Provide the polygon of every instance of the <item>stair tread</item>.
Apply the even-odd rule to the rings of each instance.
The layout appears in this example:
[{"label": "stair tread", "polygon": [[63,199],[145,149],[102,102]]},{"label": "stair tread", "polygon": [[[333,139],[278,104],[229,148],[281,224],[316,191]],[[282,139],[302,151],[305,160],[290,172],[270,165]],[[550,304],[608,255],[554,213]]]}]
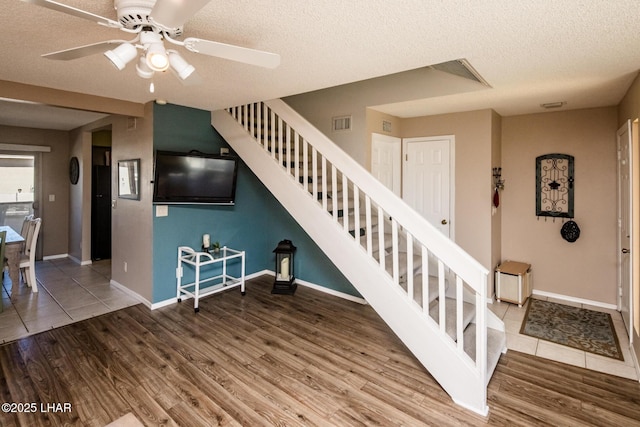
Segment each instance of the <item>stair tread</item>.
[{"label": "stair tread", "polygon": [[[506,347],[506,332],[487,327],[487,382],[489,381],[499,361],[500,356],[504,351]],[[464,350],[471,358],[475,360],[476,348],[476,329],[475,324],[471,324],[465,331],[464,336]]]}]

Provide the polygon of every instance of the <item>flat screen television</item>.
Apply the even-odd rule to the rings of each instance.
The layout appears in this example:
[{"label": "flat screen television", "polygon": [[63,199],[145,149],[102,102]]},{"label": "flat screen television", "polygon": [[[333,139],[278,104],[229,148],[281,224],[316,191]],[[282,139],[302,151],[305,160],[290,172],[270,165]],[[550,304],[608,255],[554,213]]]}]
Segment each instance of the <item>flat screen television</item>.
[{"label": "flat screen television", "polygon": [[155,157],[153,202],[157,204],[213,204],[232,205],[235,201],[238,161],[237,157],[212,155],[196,152],[184,153],[168,151],[156,151]]}]

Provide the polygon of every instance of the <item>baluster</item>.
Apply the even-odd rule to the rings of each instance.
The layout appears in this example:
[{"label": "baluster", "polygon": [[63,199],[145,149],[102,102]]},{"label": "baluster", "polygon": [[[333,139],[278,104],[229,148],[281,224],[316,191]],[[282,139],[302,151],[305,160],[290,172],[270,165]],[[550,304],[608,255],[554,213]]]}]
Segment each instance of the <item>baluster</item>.
[{"label": "baluster", "polygon": [[317,152],[316,148],[312,146],[312,167],[311,171],[312,175],[312,180],[313,200],[318,201],[318,178]]},{"label": "baluster", "polygon": [[271,109],[271,126],[270,141],[270,145],[271,155],[274,160],[276,160],[276,139],[278,134],[277,133],[277,124],[275,112]]},{"label": "baluster", "polygon": [[348,234],[349,230],[349,213],[348,215],[349,210],[348,195],[349,194],[348,189],[348,179],[346,174],[342,173],[342,185],[343,199],[342,197],[343,202],[342,211],[343,224],[343,228]]},{"label": "baluster", "polygon": [[386,271],[385,243],[384,228],[384,216],[382,210],[379,205],[377,209],[378,223],[378,240],[379,260],[380,266],[383,271]]},{"label": "baluster", "polygon": [[264,149],[268,151],[270,135],[269,134],[269,109],[267,105],[263,103],[263,133]]},{"label": "baluster", "polygon": [[338,184],[337,175],[337,170],[335,165],[331,164],[331,181],[332,197],[331,195],[332,201],[332,213],[334,221],[338,221],[338,203],[337,188]]},{"label": "baluster", "polygon": [[303,168],[303,175],[302,173],[303,181],[303,186],[307,192],[308,191],[309,185],[309,173],[308,169],[309,169],[308,161],[309,159],[308,154],[308,149],[309,143],[304,139],[302,139],[303,149],[303,158],[301,164]]},{"label": "baluster", "polygon": [[414,300],[414,283],[413,260],[413,239],[410,233],[406,232],[407,256],[407,293],[411,302],[415,301]]},{"label": "baluster", "polygon": [[456,325],[457,347],[459,352],[464,352],[464,340],[463,335],[464,331],[463,316],[464,318],[463,307],[464,303],[463,298],[463,283],[462,278],[456,275]]},{"label": "baluster", "polygon": [[295,131],[294,138],[294,153],[293,151],[294,159],[294,176],[297,184],[300,180],[300,166],[301,168],[300,159],[300,138],[299,134]]},{"label": "baluster", "polygon": [[438,282],[439,286],[438,288],[439,310],[439,322],[440,330],[443,334],[446,332],[446,328],[445,321],[446,323],[445,288],[444,265],[442,261],[438,258]]},{"label": "baluster", "polygon": [[[487,337],[486,333],[487,317],[486,318],[487,313],[485,297],[482,292],[476,292],[475,304],[476,310],[475,323],[476,321],[476,353],[474,359],[476,363],[476,368],[481,377],[486,379],[487,353]],[[480,279],[481,286],[486,290],[486,275]]]},{"label": "baluster", "polygon": [[247,131],[249,130],[248,119],[248,105],[245,104],[243,107],[243,123],[245,131]]},{"label": "baluster", "polygon": [[395,284],[399,285],[400,281],[399,272],[399,252],[398,229],[398,225],[396,219],[392,217],[391,221],[392,241],[392,265],[393,279]]},{"label": "baluster", "polygon": [[254,108],[255,104],[251,103],[250,105],[249,103],[249,116],[248,125],[250,134],[253,136],[255,135],[254,120],[254,115],[255,113]]},{"label": "baluster", "polygon": [[322,173],[321,171],[322,187],[322,207],[324,211],[327,211],[328,202],[327,199],[328,196],[327,191],[327,168],[326,159],[323,155],[322,158],[321,165]]},{"label": "baluster", "polygon": [[256,123],[255,130],[256,138],[260,146],[263,146],[262,129],[262,111],[261,104],[259,103],[257,104],[256,105]]},{"label": "baluster", "polygon": [[286,155],[284,157],[286,164],[286,168],[285,168],[288,174],[292,173],[291,172],[291,144],[292,146],[291,130],[290,126],[287,124],[285,124],[286,128],[286,146],[285,151]]},{"label": "baluster", "polygon": [[276,157],[278,161],[278,162],[282,167],[282,154],[283,150],[284,128],[283,121],[279,116],[278,119],[278,145],[277,150],[273,150],[278,152],[277,153]]},{"label": "baluster", "polygon": [[425,314],[429,314],[429,303],[430,299],[429,278],[430,271],[429,270],[429,256],[427,248],[423,245],[421,245],[421,257],[422,279],[422,307]]},{"label": "baluster", "polygon": [[359,192],[359,188],[353,182],[353,188],[354,210],[354,238],[357,244],[361,244],[360,227],[360,207]]},{"label": "baluster", "polygon": [[366,233],[367,253],[369,256],[373,256],[373,252],[372,247],[373,246],[372,239],[372,221],[371,204],[371,200],[369,196],[365,194],[365,211]]}]

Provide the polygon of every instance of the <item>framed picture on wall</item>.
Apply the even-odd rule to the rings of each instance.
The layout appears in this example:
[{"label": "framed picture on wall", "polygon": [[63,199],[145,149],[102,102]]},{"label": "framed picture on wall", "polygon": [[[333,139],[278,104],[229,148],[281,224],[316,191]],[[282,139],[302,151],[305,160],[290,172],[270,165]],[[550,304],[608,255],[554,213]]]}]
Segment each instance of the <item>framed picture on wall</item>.
[{"label": "framed picture on wall", "polygon": [[140,200],[140,159],[132,159],[128,160],[124,160],[118,161],[118,198]]}]

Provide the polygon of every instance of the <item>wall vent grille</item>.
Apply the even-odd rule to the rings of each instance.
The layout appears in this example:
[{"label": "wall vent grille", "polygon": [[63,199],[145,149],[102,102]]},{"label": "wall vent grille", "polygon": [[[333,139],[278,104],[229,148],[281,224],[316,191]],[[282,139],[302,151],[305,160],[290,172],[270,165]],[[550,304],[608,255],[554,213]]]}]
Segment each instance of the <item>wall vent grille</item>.
[{"label": "wall vent grille", "polygon": [[344,116],[337,116],[332,118],[332,132],[350,131],[352,128],[352,120],[350,115],[346,115]]}]

